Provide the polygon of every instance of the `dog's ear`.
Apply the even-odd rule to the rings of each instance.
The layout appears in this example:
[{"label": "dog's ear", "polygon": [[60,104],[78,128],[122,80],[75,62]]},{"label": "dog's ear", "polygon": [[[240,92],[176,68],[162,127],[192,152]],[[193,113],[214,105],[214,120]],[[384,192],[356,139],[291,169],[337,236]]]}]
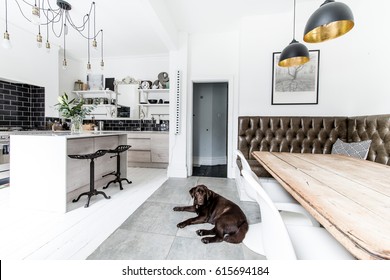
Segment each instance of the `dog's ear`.
[{"label": "dog's ear", "polygon": [[202,185],[204,186],[204,189],[206,193],[206,199],[208,200],[213,197],[214,192],[206,187],[207,186]]},{"label": "dog's ear", "polygon": [[195,194],[196,187],[192,187],[194,188],[191,188],[189,192],[192,198],[194,198],[194,194]]},{"label": "dog's ear", "polygon": [[213,197],[213,193],[214,195],[213,191],[209,190],[207,190],[207,200],[208,200]]}]

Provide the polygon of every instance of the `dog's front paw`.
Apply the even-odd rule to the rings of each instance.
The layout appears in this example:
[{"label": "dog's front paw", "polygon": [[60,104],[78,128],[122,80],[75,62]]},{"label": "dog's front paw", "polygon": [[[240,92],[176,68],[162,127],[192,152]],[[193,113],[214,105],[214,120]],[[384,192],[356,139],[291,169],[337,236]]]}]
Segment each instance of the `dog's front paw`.
[{"label": "dog's front paw", "polygon": [[173,210],[174,211],[183,211],[182,208],[183,207],[176,206],[178,207],[174,207]]},{"label": "dog's front paw", "polygon": [[205,237],[206,238],[202,238],[201,240],[204,244],[208,244],[210,242],[209,238]]},{"label": "dog's front paw", "polygon": [[182,222],[176,225],[178,226],[176,227],[181,228],[183,228],[188,225],[184,222]]},{"label": "dog's front paw", "polygon": [[202,236],[203,234],[203,230],[197,230],[196,232],[198,236]]}]

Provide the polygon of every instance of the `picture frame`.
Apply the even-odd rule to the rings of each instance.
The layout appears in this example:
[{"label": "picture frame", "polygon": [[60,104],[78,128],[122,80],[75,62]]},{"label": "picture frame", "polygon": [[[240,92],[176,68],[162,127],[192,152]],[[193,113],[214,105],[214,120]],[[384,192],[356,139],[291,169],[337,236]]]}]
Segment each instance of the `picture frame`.
[{"label": "picture frame", "polygon": [[310,57],[310,61],[302,65],[294,67],[280,67],[278,64],[281,52],[273,52],[272,85],[271,105],[313,105],[318,104],[319,74],[320,50],[309,50]]},{"label": "picture frame", "polygon": [[102,90],[104,89],[103,80],[104,79],[103,75],[97,74],[88,74],[87,77],[87,82],[89,90]]}]

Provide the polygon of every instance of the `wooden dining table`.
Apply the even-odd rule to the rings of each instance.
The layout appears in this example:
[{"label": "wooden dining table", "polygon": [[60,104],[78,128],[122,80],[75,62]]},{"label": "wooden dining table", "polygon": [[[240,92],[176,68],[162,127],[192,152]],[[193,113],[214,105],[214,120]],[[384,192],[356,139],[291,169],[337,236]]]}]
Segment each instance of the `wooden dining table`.
[{"label": "wooden dining table", "polygon": [[325,229],[329,232],[350,252],[358,259],[390,259],[390,166],[343,155],[266,152],[252,152],[255,158],[300,204],[312,214]]}]

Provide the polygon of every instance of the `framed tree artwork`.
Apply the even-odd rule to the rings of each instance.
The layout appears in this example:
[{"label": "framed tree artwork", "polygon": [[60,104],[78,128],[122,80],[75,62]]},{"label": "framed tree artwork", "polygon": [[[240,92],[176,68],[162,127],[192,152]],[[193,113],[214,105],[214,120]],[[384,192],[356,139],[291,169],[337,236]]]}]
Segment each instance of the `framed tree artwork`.
[{"label": "framed tree artwork", "polygon": [[310,61],[302,65],[294,67],[282,67],[278,66],[279,59],[281,52],[273,52],[273,65],[272,88],[272,105],[291,105],[314,104],[318,104],[318,93],[319,71],[320,50],[309,50],[310,57]]}]

